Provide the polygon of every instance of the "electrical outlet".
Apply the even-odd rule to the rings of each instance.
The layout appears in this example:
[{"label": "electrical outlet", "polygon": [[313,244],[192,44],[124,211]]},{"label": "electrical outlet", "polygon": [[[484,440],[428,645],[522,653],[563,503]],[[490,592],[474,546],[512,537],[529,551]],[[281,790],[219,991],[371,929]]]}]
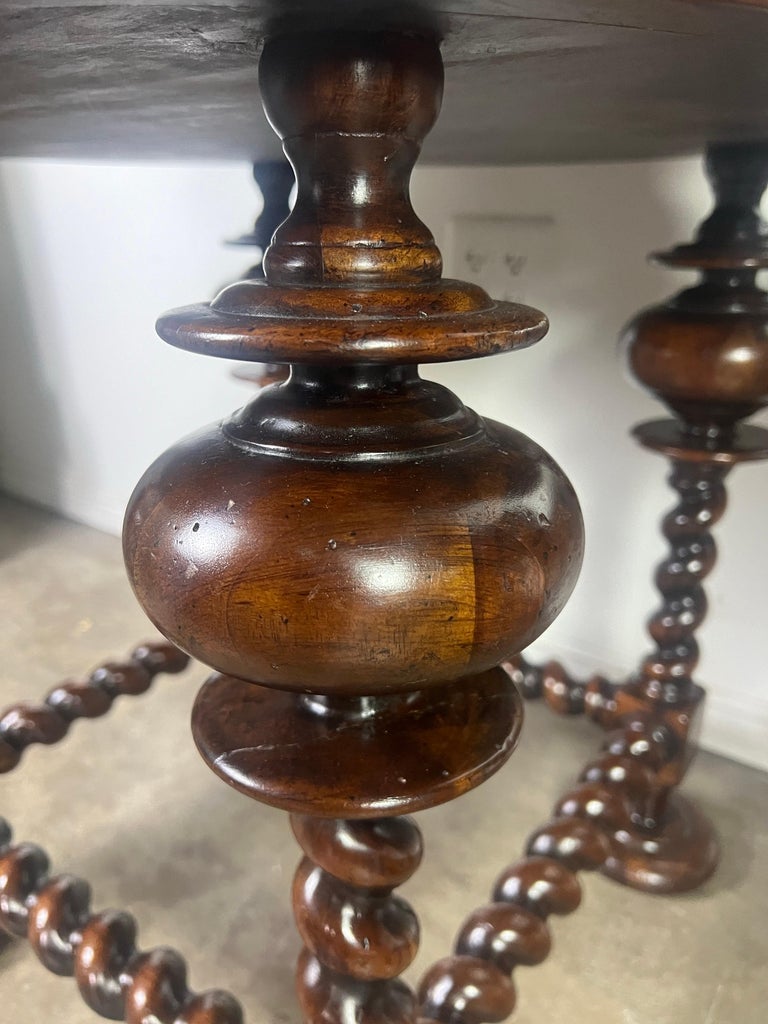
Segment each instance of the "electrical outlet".
[{"label": "electrical outlet", "polygon": [[557,253],[554,220],[548,217],[480,215],[459,215],[450,221],[448,237],[448,263],[452,276],[479,284],[495,299],[534,304],[541,287],[541,280],[551,276]]}]

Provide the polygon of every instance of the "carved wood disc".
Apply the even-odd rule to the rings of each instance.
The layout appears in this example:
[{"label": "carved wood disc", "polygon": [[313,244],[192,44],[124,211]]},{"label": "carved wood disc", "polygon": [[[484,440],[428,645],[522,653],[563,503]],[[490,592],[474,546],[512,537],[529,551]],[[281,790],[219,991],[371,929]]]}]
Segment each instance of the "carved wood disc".
[{"label": "carved wood disc", "polygon": [[193,734],[205,762],[225,781],[248,796],[289,811],[326,817],[365,818],[379,814],[398,815],[441,804],[475,787],[501,767],[514,751],[522,723],[522,701],[507,674],[499,668],[438,688],[379,698],[331,699],[276,690],[216,674],[202,688],[193,709]]},{"label": "carved wood disc", "polygon": [[643,446],[672,458],[687,461],[712,462],[729,465],[768,458],[768,430],[752,424],[740,424],[729,437],[718,436],[712,437],[691,435],[679,422],[672,420],[656,420],[642,423],[633,428],[632,433]]}]

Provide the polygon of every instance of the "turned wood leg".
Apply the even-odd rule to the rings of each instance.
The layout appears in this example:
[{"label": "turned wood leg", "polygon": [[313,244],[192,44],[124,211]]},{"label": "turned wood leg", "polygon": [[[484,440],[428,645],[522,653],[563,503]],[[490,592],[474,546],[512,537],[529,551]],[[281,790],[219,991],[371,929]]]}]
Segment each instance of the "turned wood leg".
[{"label": "turned wood leg", "polygon": [[[491,901],[471,913],[458,933],[453,954],[438,961],[424,974],[418,989],[421,1019],[453,1024],[497,1024],[511,1014],[516,1002],[515,976],[518,969],[538,965],[549,955],[552,945],[549,918],[573,913],[581,904],[582,890],[578,875],[582,871],[629,869],[630,858],[622,844],[638,833],[637,808],[652,806],[658,786],[656,772],[667,751],[658,726],[644,734],[637,728],[612,731],[600,756],[585,768],[578,783],[557,802],[552,818],[530,835],[525,845],[525,856],[503,871],[492,888]],[[677,842],[679,850],[699,832],[702,863],[706,863],[707,824],[687,805],[667,820],[660,846],[669,852]],[[648,887],[660,890],[660,882],[677,881],[673,865],[663,865],[658,856],[653,864],[660,878]],[[644,877],[637,866],[637,879],[653,883],[648,871]],[[680,865],[690,878],[690,858]]]},{"label": "turned wood leg", "polygon": [[322,819],[292,814],[291,823],[296,837],[305,854],[294,879],[293,904],[296,923],[305,946],[298,965],[297,984],[302,1013],[307,1022],[359,1020],[413,1021],[415,1014],[415,995],[398,977],[410,965],[418,949],[419,923],[411,906],[391,891],[408,879],[418,867],[422,856],[422,839],[418,828],[408,817],[367,820]]},{"label": "turned wood leg", "polygon": [[652,773],[653,783],[639,802],[629,793],[631,820],[614,831],[611,854],[602,867],[606,874],[632,886],[654,892],[684,891],[700,885],[716,867],[718,848],[712,827],[694,806],[676,792],[694,755],[705,693],[692,677],[700,656],[695,633],[708,611],[703,582],[715,563],[716,549],[711,530],[724,513],[726,502],[725,478],[735,464],[768,458],[768,431],[740,422],[768,403],[768,350],[764,342],[768,316],[768,295],[757,286],[756,271],[768,265],[768,230],[758,211],[768,177],[768,144],[711,145],[706,165],[716,198],[715,210],[702,225],[694,242],[655,257],[667,265],[699,270],[702,281],[661,305],[642,312],[626,329],[624,340],[632,373],[671,409],[677,419],[643,423],[633,431],[642,445],[671,459],[670,482],[680,501],[663,520],[662,531],[671,549],[655,575],[663,603],[647,624],[655,648],[626,683],[616,687],[600,676],[586,681],[575,679],[556,661],[539,668],[518,655],[506,667],[528,698],[542,697],[559,714],[586,714],[611,731],[606,748],[617,755],[635,754]]},{"label": "turned wood leg", "polygon": [[211,304],[175,310],[159,320],[160,335],[176,346],[222,356],[291,365],[287,381],[267,388],[223,425],[198,433],[161,456],[140,481],[127,510],[124,545],[129,576],[149,616],[181,647],[215,669],[194,703],[193,735],[203,758],[215,773],[240,792],[289,812],[305,857],[294,881],[294,911],[304,947],[297,974],[303,1019],[314,1024],[399,1024],[416,1019],[416,999],[399,977],[417,952],[418,924],[413,911],[394,891],[417,867],[422,852],[418,828],[404,815],[455,798],[485,780],[511,756],[520,730],[522,701],[500,663],[544,630],[564,605],[579,571],[583,538],[579,503],[559,467],[529,439],[464,407],[454,394],[420,377],[415,364],[481,356],[530,344],[547,330],[544,314],[516,304],[495,302],[476,286],[442,279],[440,252],[409,204],[408,182],[423,139],[439,112],[442,84],[441,51],[431,27],[406,32],[293,33],[268,39],[261,58],[260,85],[266,111],[297,173],[297,202],[263,257],[264,277],[227,287]]}]

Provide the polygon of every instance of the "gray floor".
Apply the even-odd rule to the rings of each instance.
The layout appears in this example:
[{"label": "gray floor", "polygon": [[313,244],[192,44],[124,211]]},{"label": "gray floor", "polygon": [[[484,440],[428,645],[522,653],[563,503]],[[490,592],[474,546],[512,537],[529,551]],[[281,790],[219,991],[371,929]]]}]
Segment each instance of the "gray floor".
[{"label": "gray floor", "polygon": [[[14,824],[16,838],[37,841],[50,851],[55,870],[82,874],[93,883],[95,908],[129,908],[141,921],[140,943],[176,945],[188,958],[193,987],[227,987],[242,999],[249,1022],[298,1021],[292,990],[292,962],[297,950],[286,896],[297,855],[283,814],[251,803],[222,784],[202,765],[188,733],[189,706],[205,672],[199,666],[183,676],[160,679],[150,694],[118,702],[107,719],[78,723],[59,747],[30,749],[17,772],[4,778],[0,812]],[[556,947],[546,964],[517,972],[519,1024],[764,1024],[768,1018],[768,776],[712,755],[700,755],[686,787],[714,819],[724,839],[724,858],[718,874],[702,891],[682,898],[651,898],[586,875],[583,907],[569,918],[552,920]],[[126,652],[134,641],[153,635],[124,578],[118,540],[5,500],[0,502],[0,616],[3,644],[0,666],[0,704],[40,695],[67,674],[80,674],[101,659]],[[503,865],[517,858],[524,836],[545,818],[556,796],[594,749],[597,734],[587,723],[558,721],[539,706],[529,706],[524,738],[508,766],[477,791],[420,817],[427,844],[426,863],[402,892],[418,909],[424,926],[421,952],[409,975],[414,981],[430,962],[446,953],[462,916],[487,898],[489,886]],[[93,1017],[80,1003],[72,981],[49,976],[20,941],[0,952],[0,1024],[82,1024]]]}]

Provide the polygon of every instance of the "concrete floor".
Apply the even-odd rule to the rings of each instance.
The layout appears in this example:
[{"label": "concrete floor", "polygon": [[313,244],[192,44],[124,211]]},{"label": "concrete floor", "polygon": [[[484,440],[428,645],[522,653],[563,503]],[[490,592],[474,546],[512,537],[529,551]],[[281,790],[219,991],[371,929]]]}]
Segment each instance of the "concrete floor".
[{"label": "concrete floor", "polygon": [[[121,907],[138,916],[141,945],[172,944],[188,958],[193,988],[224,986],[241,998],[249,1022],[297,1021],[291,968],[297,947],[286,896],[297,856],[284,814],[249,802],[214,778],[195,753],[188,726],[191,701],[206,671],[198,666],[183,676],[160,679],[147,696],[119,701],[107,719],[79,722],[58,748],[31,748],[17,772],[3,778],[0,812],[13,823],[16,838],[37,841],[50,852],[55,870],[82,874],[93,883],[95,908]],[[542,966],[517,971],[519,1024],[764,1024],[768,1018],[768,776],[713,755],[701,754],[686,787],[716,823],[723,838],[723,862],[715,878],[699,892],[684,897],[654,898],[626,890],[599,877],[585,876],[585,900],[574,916],[553,920],[555,950]],[[126,653],[135,641],[154,635],[125,581],[118,540],[4,499],[0,503],[0,620],[3,624],[0,670],[0,704],[39,696],[64,676],[81,674],[104,658]],[[557,720],[539,706],[529,706],[524,738],[509,764],[483,787],[455,802],[418,816],[426,837],[426,864],[402,892],[419,911],[424,928],[420,955],[407,976],[414,981],[430,962],[448,952],[458,924],[469,910],[486,901],[490,884],[504,865],[517,858],[525,835],[545,819],[556,796],[594,751],[598,733],[585,722]],[[82,1024],[92,1018],[78,998],[73,981],[48,975],[21,941],[0,952],[0,1024],[47,1021],[53,1024]]]}]

